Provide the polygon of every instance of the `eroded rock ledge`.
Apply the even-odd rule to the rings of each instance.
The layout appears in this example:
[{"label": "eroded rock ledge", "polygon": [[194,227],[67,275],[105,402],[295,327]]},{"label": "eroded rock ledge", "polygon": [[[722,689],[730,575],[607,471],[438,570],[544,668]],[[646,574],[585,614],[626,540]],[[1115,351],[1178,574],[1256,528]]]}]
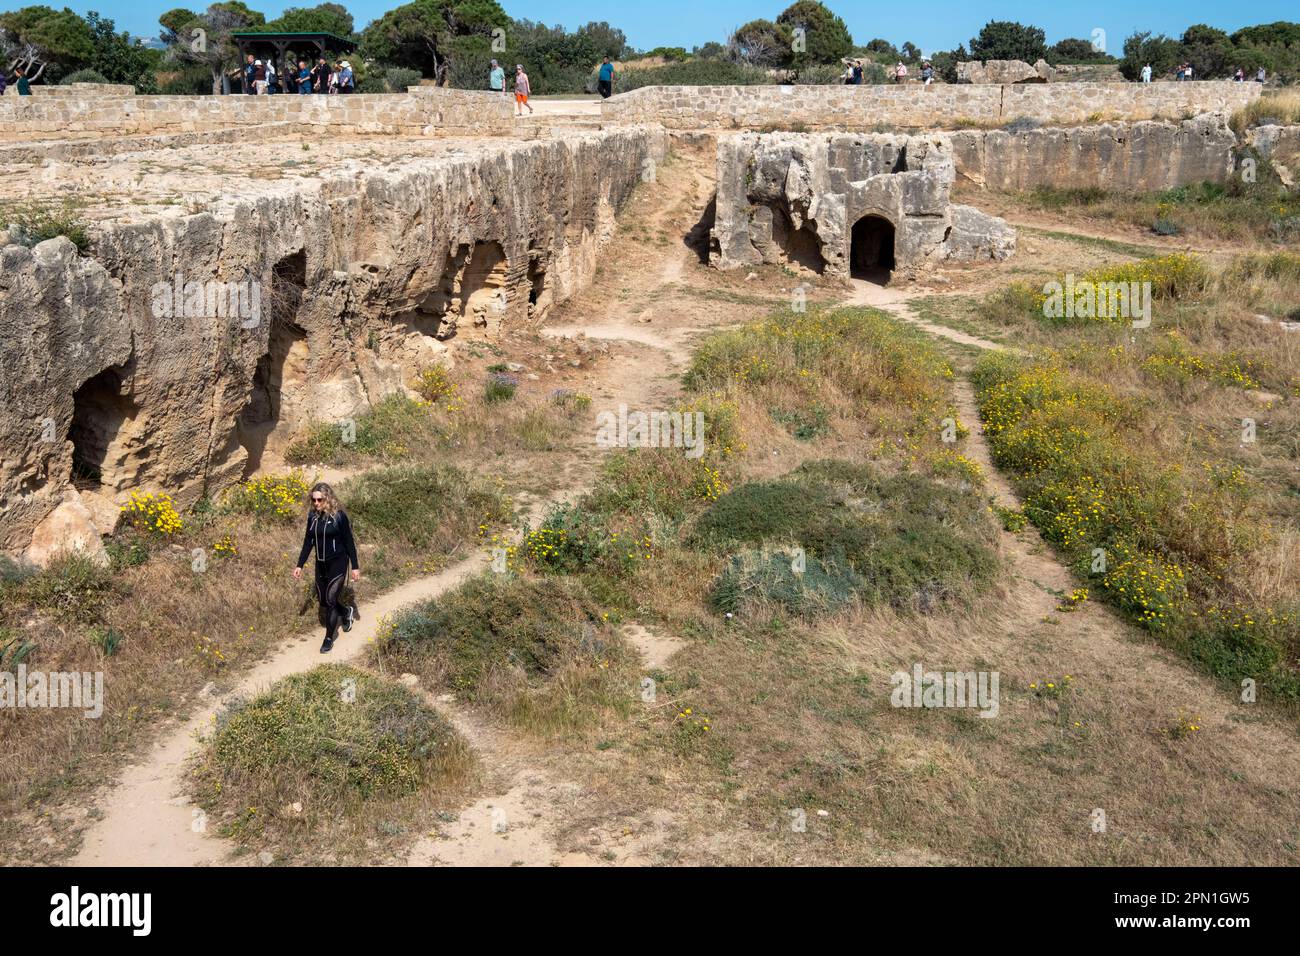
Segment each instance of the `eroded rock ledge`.
[{"label": "eroded rock ledge", "polygon": [[[267,447],[308,419],[342,419],[403,388],[413,371],[441,357],[444,339],[458,333],[492,334],[537,319],[590,281],[616,211],[641,179],[646,159],[661,159],[667,143],[660,128],[627,127],[571,137],[430,153],[414,142],[409,157],[383,164],[337,164],[305,177],[258,183],[199,213],[102,220],[92,227],[86,255],[63,236],[33,247],[7,243],[0,256],[0,361],[5,369],[0,424],[0,551],[21,552],[37,540],[32,558],[44,557],[54,542],[71,543],[115,517],[113,500],[136,488],[167,490],[182,506],[232,484],[254,468]],[[258,308],[227,312],[159,307],[160,293],[196,282],[258,291]]]}]

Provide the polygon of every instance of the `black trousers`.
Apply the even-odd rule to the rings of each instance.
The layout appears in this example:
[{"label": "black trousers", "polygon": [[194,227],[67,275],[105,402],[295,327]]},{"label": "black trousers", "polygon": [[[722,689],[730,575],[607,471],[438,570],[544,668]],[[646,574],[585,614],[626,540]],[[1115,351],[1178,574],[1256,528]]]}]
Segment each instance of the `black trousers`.
[{"label": "black trousers", "polygon": [[336,638],[345,613],[345,605],[342,601],[343,593],[349,569],[349,563],[346,553],[327,562],[315,561],[315,584],[320,606],[320,614],[321,622],[326,630],[326,638],[332,640]]},{"label": "black trousers", "polygon": [[602,98],[607,98],[612,95],[612,81],[598,80],[598,91]]}]

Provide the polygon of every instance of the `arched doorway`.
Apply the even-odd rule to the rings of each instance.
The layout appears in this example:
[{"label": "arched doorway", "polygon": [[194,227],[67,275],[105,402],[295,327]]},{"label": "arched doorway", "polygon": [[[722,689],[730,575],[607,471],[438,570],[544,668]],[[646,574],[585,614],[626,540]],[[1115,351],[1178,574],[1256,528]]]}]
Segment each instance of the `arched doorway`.
[{"label": "arched doorway", "polygon": [[894,252],[895,229],[892,223],[883,217],[875,215],[865,215],[854,224],[851,232],[850,273],[852,277],[883,283],[887,282],[895,265]]}]

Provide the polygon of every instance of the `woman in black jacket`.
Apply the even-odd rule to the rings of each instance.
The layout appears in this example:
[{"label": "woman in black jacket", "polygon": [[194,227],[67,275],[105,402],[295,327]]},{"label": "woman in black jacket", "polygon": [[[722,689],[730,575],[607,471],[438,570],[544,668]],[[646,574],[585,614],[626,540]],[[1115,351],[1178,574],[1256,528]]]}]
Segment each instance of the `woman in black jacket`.
[{"label": "woman in black jacket", "polygon": [[293,572],[295,580],[301,578],[303,566],[314,548],[316,553],[315,586],[326,631],[320,652],[327,653],[332,649],[340,624],[345,632],[350,631],[354,621],[361,619],[354,601],[344,605],[340,600],[350,564],[352,581],[360,579],[359,561],[350,523],[331,486],[325,483],[318,483],[310,490],[306,531],[298,562]]}]

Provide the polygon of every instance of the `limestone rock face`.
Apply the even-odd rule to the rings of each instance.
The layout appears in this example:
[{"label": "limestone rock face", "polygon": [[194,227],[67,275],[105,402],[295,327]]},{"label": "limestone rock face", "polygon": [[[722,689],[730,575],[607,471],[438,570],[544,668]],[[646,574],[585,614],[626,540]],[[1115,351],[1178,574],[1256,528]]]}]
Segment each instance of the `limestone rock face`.
[{"label": "limestone rock face", "polygon": [[950,133],[958,175],[976,184],[999,190],[1025,191],[1040,187],[1098,187],[1113,191],[1157,191],[1199,181],[1223,182],[1233,173],[1237,140],[1223,114],[1208,114],[1180,122],[1146,121],[1016,130],[966,130]]},{"label": "limestone rock face", "polygon": [[1254,148],[1261,157],[1269,161],[1283,183],[1289,188],[1293,188],[1300,180],[1300,125],[1277,125],[1271,124],[1248,129],[1245,136],[1246,144]]},{"label": "limestone rock face", "polygon": [[1014,233],[1003,221],[949,203],[955,172],[951,145],[945,135],[746,133],[721,139],[718,148],[718,185],[712,263],[724,270],[763,263],[783,263],[838,277],[894,271],[903,275],[915,275],[928,263],[946,259],[1006,258],[1014,248]]},{"label": "limestone rock face", "polygon": [[1048,82],[1053,72],[1051,67],[1040,59],[1033,65],[1017,60],[964,61],[957,64],[958,81],[981,85],[995,85]]},{"label": "limestone rock face", "polygon": [[71,492],[67,500],[60,504],[37,525],[26,553],[27,559],[39,566],[45,566],[52,558],[61,553],[82,553],[99,565],[106,566],[109,560],[99,529],[95,525],[91,512],[75,493]]},{"label": "limestone rock face", "polygon": [[183,507],[240,479],[309,420],[338,422],[403,389],[420,367],[440,360],[451,334],[493,336],[506,327],[534,322],[590,281],[616,211],[639,182],[646,159],[662,160],[667,143],[659,128],[625,127],[570,137],[494,144],[386,165],[326,169],[318,177],[273,183],[199,213],[96,223],[85,255],[67,238],[0,250],[0,451],[0,551],[21,552],[46,517],[63,505],[74,477],[90,492],[119,502],[133,489],[166,491]]}]

